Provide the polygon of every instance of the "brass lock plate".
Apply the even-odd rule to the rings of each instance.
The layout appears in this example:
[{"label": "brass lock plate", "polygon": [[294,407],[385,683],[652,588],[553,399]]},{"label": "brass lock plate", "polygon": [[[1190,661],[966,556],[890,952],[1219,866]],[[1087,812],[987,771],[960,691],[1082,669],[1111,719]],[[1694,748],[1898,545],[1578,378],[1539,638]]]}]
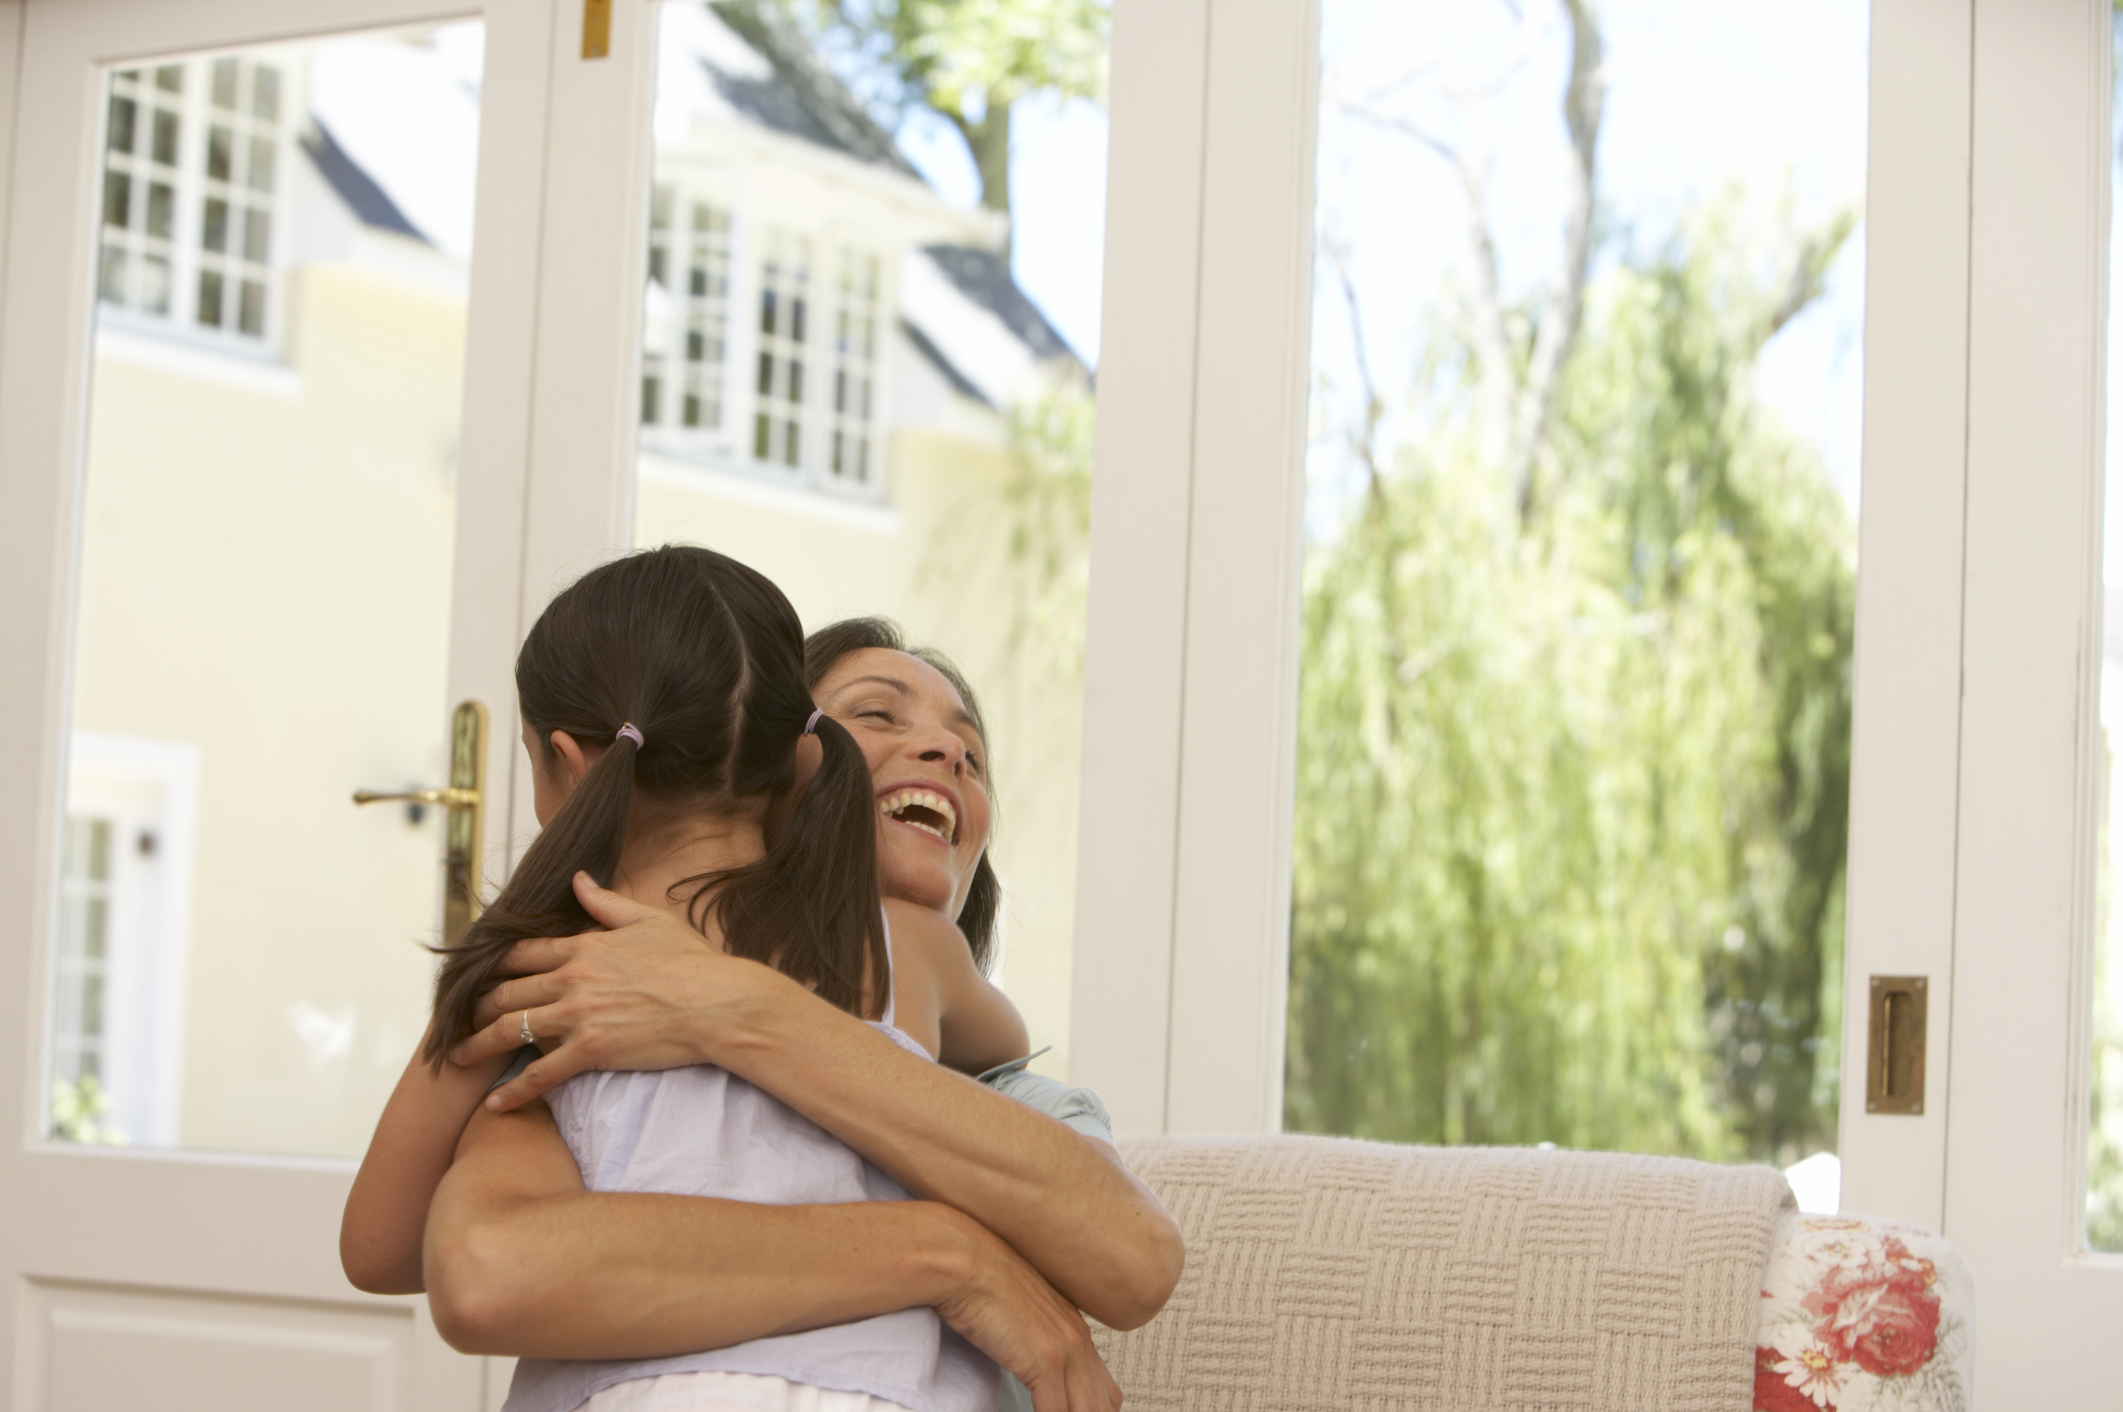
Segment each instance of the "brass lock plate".
[{"label": "brass lock plate", "polygon": [[1870,977],[1866,1099],[1867,1113],[1921,1115],[1924,1111],[1925,1063],[1928,985],[1926,976],[1876,976]]}]

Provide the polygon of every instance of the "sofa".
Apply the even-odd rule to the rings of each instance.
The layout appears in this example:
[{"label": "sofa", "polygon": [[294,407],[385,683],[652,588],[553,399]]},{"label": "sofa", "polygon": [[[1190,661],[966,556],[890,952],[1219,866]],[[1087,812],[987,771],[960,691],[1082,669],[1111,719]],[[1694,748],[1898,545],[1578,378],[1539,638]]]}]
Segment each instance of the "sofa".
[{"label": "sofa", "polygon": [[1391,1410],[1649,1412],[1966,1412],[1972,1347],[1972,1289],[1966,1265],[1946,1241],[1922,1230],[1859,1217],[1801,1215],[1775,1169],[1631,1155],[1523,1149],[1417,1148],[1308,1136],[1123,1138],[1123,1156],[1172,1211],[1187,1240],[1188,1268],[1166,1312],[1137,1332],[1095,1331],[1131,1412]]}]

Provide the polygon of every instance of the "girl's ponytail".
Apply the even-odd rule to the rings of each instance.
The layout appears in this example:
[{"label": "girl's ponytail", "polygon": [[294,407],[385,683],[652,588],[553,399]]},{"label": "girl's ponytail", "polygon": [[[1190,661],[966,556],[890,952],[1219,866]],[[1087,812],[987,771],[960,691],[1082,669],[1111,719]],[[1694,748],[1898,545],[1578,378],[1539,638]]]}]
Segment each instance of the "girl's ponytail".
[{"label": "girl's ponytail", "polygon": [[696,925],[712,912],[720,924],[728,953],[766,963],[804,984],[835,1007],[877,1019],[891,982],[876,864],[876,804],[866,758],[844,725],[813,711],[823,759],[815,775],[799,790],[793,806],[768,834],[766,855],[755,864],[702,878],[694,906]]},{"label": "girl's ponytail", "polygon": [[[456,944],[438,949],[443,959],[437,975],[433,1019],[422,1055],[438,1073],[448,1050],[473,1032],[476,1003],[496,979],[495,972],[508,950],[520,939],[574,935],[594,925],[573,891],[575,872],[587,871],[602,885],[609,885],[625,841],[634,795],[635,764],[640,747],[632,734],[617,734],[526,852],[502,894],[476,918]],[[539,743],[549,760],[554,752],[548,736]]]},{"label": "girl's ponytail", "polygon": [[[889,967],[876,876],[876,809],[864,756],[843,727],[818,715],[803,679],[803,633],[796,612],[772,582],[738,562],[701,547],[667,546],[605,563],[556,596],[527,635],[516,662],[520,713],[550,761],[550,733],[563,730],[585,745],[606,747],[527,852],[503,893],[442,956],[426,1058],[434,1064],[471,1031],[476,1006],[510,947],[523,938],[569,936],[592,925],[573,892],[577,870],[611,886],[639,801],[655,816],[693,810],[757,820],[766,850],[754,863],[689,879],[693,922],[715,915],[730,953],[769,963],[851,1013],[888,993]],[[796,787],[797,741],[814,722],[822,747],[822,765],[807,787]]]}]

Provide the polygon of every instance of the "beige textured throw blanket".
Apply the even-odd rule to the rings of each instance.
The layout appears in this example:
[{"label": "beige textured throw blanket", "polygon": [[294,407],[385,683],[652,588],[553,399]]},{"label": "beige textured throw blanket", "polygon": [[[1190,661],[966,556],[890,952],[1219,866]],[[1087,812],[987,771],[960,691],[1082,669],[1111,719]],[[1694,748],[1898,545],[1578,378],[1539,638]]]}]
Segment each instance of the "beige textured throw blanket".
[{"label": "beige textured throw blanket", "polygon": [[1439,1412],[1745,1412],[1750,1404],[1760,1283],[1774,1216],[1792,1199],[1781,1173],[1766,1167],[1725,1167],[1678,1159],[1546,1150],[1417,1148],[1304,1136],[1136,1138],[1121,1143],[1128,1165],[1159,1194],[1185,1233],[1186,1273],[1167,1310],[1142,1331],[1098,1334],[1100,1349],[1125,1393],[1127,1412],[1327,1412],[1435,1409]]}]

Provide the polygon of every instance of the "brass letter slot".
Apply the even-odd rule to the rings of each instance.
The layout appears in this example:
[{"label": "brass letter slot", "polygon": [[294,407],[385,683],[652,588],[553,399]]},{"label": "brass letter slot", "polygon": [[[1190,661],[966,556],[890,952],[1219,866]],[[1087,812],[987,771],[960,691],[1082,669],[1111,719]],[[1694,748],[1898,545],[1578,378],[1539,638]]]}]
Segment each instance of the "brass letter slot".
[{"label": "brass letter slot", "polygon": [[1927,977],[1873,976],[1870,982],[1866,1095],[1868,1113],[1921,1114],[1924,1110],[1924,1084],[1927,1002]]},{"label": "brass letter slot", "polygon": [[584,0],[584,18],[581,57],[585,59],[601,59],[608,56],[610,37],[612,0]]},{"label": "brass letter slot", "polygon": [[358,805],[392,801],[443,806],[447,811],[443,943],[452,945],[462,936],[480,910],[479,883],[483,842],[483,805],[488,717],[485,706],[476,700],[460,702],[453,715],[449,786],[397,792],[355,791],[353,801]]}]

